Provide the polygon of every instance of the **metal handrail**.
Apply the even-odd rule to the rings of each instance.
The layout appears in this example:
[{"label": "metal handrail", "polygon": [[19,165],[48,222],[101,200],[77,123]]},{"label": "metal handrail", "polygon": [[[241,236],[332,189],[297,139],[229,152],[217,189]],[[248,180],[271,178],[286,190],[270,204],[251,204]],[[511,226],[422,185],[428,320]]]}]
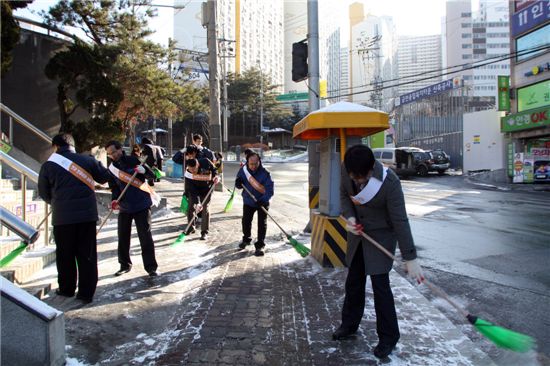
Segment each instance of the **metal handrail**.
[{"label": "metal handrail", "polygon": [[[21,174],[21,190],[22,192],[21,217],[24,222],[26,218],[26,194],[27,178],[36,183],[38,183],[38,174],[33,170],[12,157],[0,151],[0,162],[6,163],[9,166]],[[45,227],[44,235],[45,241],[45,245],[47,245],[49,241],[49,225],[47,217],[45,215],[44,223]],[[45,201],[45,214],[47,215],[48,209],[48,205]]]},{"label": "metal handrail", "polygon": [[10,119],[10,128],[9,139],[13,144],[12,128],[11,123],[12,125],[12,117],[16,121],[47,142],[51,144],[52,138],[29,122],[2,103],[0,103],[0,109],[4,112],[9,115]]},{"label": "metal handrail", "polygon": [[32,182],[38,183],[38,176],[40,175],[33,170],[12,157],[1,151],[0,152],[0,161],[4,162],[12,168],[21,174],[26,176],[31,179]]}]

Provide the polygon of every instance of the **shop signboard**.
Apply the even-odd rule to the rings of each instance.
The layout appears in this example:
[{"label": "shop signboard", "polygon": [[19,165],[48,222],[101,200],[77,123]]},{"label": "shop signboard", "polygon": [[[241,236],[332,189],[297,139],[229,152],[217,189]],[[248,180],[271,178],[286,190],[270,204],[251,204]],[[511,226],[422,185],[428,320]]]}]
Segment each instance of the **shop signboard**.
[{"label": "shop signboard", "polygon": [[509,177],[513,177],[514,175],[514,144],[510,142],[511,143],[508,143],[507,149],[508,175]]},{"label": "shop signboard", "polygon": [[514,166],[514,170],[513,183],[523,183],[523,168],[524,154],[522,153],[515,153],[514,156],[513,162]]},{"label": "shop signboard", "polygon": [[531,147],[531,154],[533,162],[533,180],[537,182],[550,182],[550,148]]},{"label": "shop signboard", "polygon": [[500,75],[498,77],[498,111],[509,111],[510,109],[509,83],[510,76]]},{"label": "shop signboard", "polygon": [[550,1],[546,0],[538,0],[528,7],[526,7],[512,15],[511,24],[512,36],[514,37],[531,29],[541,24],[550,19]]},{"label": "shop signboard", "polygon": [[529,110],[545,106],[550,106],[550,79],[544,81],[522,88],[518,89],[518,112]]},{"label": "shop signboard", "polygon": [[501,117],[501,132],[512,132],[545,126],[550,126],[550,104],[548,106],[528,111],[510,115],[505,117]]}]

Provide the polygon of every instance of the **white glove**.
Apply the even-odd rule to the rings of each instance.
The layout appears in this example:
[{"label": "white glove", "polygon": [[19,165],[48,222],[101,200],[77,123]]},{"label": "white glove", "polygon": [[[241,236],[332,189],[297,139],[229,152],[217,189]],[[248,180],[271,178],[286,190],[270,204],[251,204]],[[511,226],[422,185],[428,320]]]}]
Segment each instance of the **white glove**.
[{"label": "white glove", "polygon": [[134,168],[134,172],[137,172],[139,174],[145,174],[145,168],[141,165],[139,165]]},{"label": "white glove", "polygon": [[196,213],[197,213],[201,212],[203,208],[202,204],[198,203],[199,204],[194,204],[194,208]]},{"label": "white glove", "polygon": [[363,230],[363,226],[361,224],[357,224],[356,219],[355,217],[349,217],[346,221],[346,230],[351,233],[355,235],[360,235]]},{"label": "white glove", "polygon": [[405,270],[410,278],[416,280],[418,284],[422,283],[425,279],[421,268],[416,259],[408,261],[405,262]]}]

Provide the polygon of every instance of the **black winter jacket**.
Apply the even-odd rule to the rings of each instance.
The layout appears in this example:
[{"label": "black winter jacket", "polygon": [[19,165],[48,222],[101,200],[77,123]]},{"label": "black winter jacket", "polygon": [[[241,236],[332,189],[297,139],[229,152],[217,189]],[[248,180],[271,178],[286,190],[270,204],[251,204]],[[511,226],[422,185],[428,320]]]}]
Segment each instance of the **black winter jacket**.
[{"label": "black winter jacket", "polygon": [[[149,193],[130,185],[119,203],[120,207],[120,212],[127,213],[135,213],[151,207],[152,201]],[[134,175],[134,168],[141,163],[138,158],[134,156],[129,156],[124,153],[118,161],[112,162],[116,168],[130,175]],[[113,181],[109,184],[112,190],[112,199],[116,201],[127,184],[112,175]],[[154,175],[147,168],[145,174],[137,174],[136,178],[143,182],[147,179],[154,179]]]},{"label": "black winter jacket", "polygon": [[[213,181],[202,181],[185,178],[185,192],[188,196],[190,194],[195,196],[198,195],[203,195],[207,193],[210,189],[212,187]],[[199,174],[205,174],[212,173],[212,179],[216,176],[217,172],[216,168],[205,158],[199,158],[197,160],[199,164]]]},{"label": "black winter jacket", "polygon": [[[85,184],[66,170],[54,162],[46,161],[40,169],[38,185],[39,196],[46,202],[52,205],[52,225],[64,225],[96,221],[98,220],[98,215],[95,191],[93,191]],[[107,169],[98,161],[92,157],[76,153],[73,148],[67,147],[58,148],[57,153],[74,162],[91,174],[94,180],[99,183],[106,183],[111,177]]]}]

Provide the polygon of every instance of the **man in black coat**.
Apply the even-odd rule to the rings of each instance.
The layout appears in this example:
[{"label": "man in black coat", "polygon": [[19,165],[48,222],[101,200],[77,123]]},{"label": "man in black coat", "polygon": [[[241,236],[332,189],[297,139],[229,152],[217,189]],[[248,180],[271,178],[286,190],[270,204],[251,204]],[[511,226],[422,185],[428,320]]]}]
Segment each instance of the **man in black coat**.
[{"label": "man in black coat", "polygon": [[[197,154],[197,148],[192,145],[186,148],[186,171],[184,172],[185,186],[185,190],[189,203],[189,207],[187,215],[188,222],[192,221],[194,212],[196,214],[201,213],[201,240],[206,240],[209,229],[209,204],[212,196],[205,198],[212,186],[218,183],[219,179],[216,168],[209,159],[203,158],[196,158]],[[186,234],[188,235],[195,232],[194,224],[189,226]]]},{"label": "man in black coat", "polygon": [[[105,146],[108,155],[112,161],[108,169],[115,178],[112,188],[112,198],[111,209],[120,210],[118,217],[118,260],[121,268],[114,275],[119,276],[130,271],[132,266],[130,254],[131,232],[132,221],[135,221],[141,248],[141,252],[144,268],[150,276],[158,276],[154,243],[151,232],[151,209],[152,204],[158,205],[160,198],[145,181],[152,174],[142,166],[140,160],[134,156],[126,156],[119,141],[110,141]],[[129,181],[130,184],[123,197],[119,197]],[[131,181],[133,173],[137,173],[136,177]]]},{"label": "man in black coat", "polygon": [[51,205],[53,232],[56,244],[56,262],[59,288],[56,293],[62,296],[71,297],[76,293],[78,277],[78,290],[77,299],[89,304],[93,299],[98,281],[96,230],[96,224],[98,216],[94,182],[105,183],[111,178],[107,169],[99,162],[92,157],[75,153],[73,136],[66,134],[59,134],[53,138],[52,143],[55,153],[42,165],[39,175],[38,190],[41,198]]},{"label": "man in black coat", "polygon": [[[155,167],[162,171],[162,165],[164,157],[161,146],[155,145],[149,138],[145,137],[142,140],[142,150],[141,155],[146,157],[145,163],[151,168]],[[160,181],[154,177],[148,180],[149,184],[153,186],[155,181]]]}]

